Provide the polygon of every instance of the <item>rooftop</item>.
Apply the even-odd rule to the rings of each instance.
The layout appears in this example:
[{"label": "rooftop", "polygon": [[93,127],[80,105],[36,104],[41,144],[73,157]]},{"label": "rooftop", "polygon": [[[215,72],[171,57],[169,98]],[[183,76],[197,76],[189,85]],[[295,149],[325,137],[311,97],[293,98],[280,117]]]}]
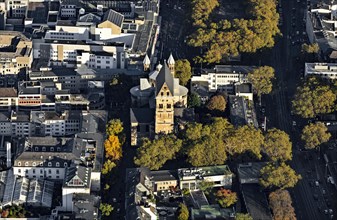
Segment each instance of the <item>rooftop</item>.
[{"label": "rooftop", "polygon": [[17,97],[17,90],[14,88],[0,88],[0,93],[1,97]]},{"label": "rooftop", "polygon": [[226,175],[232,175],[232,173],[227,165],[215,165],[217,166],[212,166],[193,168],[184,168],[178,169],[178,173],[181,178],[186,176],[190,176],[201,175],[205,177],[206,176]]},{"label": "rooftop", "polygon": [[258,184],[246,184],[241,186],[242,190],[242,193],[245,205],[248,212],[252,217],[253,219],[268,220],[272,220],[272,217],[267,198],[261,188]]},{"label": "rooftop", "polygon": [[178,176],[177,171],[173,170],[162,170],[158,171],[150,171],[150,179],[157,182],[163,181],[176,180],[178,179]]},{"label": "rooftop", "polygon": [[238,174],[239,180],[241,184],[250,183],[257,183],[259,182],[260,174],[260,170],[267,164],[264,162],[256,162],[252,163],[238,164]]},{"label": "rooftop", "polygon": [[97,218],[99,205],[100,201],[100,198],[94,195],[87,194],[83,193],[74,193],[73,196],[73,210],[76,214],[76,219],[79,218],[83,220],[91,220]]},{"label": "rooftop", "polygon": [[154,121],[154,109],[144,108],[130,108],[130,119],[131,123],[153,123]]}]

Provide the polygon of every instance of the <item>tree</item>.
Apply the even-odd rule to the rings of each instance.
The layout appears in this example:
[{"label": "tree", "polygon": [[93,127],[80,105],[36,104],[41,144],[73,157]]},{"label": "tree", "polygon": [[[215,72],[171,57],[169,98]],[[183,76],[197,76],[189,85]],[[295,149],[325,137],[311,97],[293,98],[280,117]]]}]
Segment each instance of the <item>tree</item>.
[{"label": "tree", "polygon": [[295,114],[299,115],[304,118],[312,118],[319,114],[323,114],[330,113],[334,110],[336,98],[336,95],[328,85],[324,85],[315,77],[309,77],[302,86],[298,87],[293,101],[292,102],[292,107]]},{"label": "tree", "polygon": [[309,44],[304,43],[303,45],[302,43],[302,51],[306,53],[312,54],[316,53],[315,54],[319,52],[319,48],[320,49],[318,44],[317,43]]},{"label": "tree", "polygon": [[101,173],[104,175],[109,173],[115,166],[116,168],[116,164],[112,161],[109,159],[108,159],[104,162],[103,167]]},{"label": "tree", "polygon": [[263,66],[253,70],[252,72],[248,74],[248,79],[252,84],[255,91],[259,98],[263,94],[269,94],[272,90],[272,81],[275,77],[275,71],[272,67],[268,66]]},{"label": "tree", "polygon": [[179,78],[179,81],[181,85],[185,86],[188,82],[190,79],[192,75],[191,67],[190,62],[186,59],[180,59],[182,60],[177,60],[175,64],[175,77]]},{"label": "tree", "polygon": [[230,206],[236,203],[237,201],[237,194],[228,189],[224,189],[222,188],[217,191],[215,196],[217,201],[221,206],[221,207],[225,208]]},{"label": "tree", "polygon": [[248,214],[240,213],[236,213],[235,220],[253,220],[253,218]]},{"label": "tree", "polygon": [[282,163],[278,166],[273,165],[275,164],[270,163],[263,167],[260,171],[261,176],[260,180],[260,184],[264,187],[275,187],[283,189],[288,188],[294,187],[296,184],[301,178],[301,176],[296,174],[296,173],[290,166],[285,164],[286,163]]},{"label": "tree", "polygon": [[273,213],[273,219],[276,220],[282,220],[286,219],[291,220],[296,220],[296,216],[295,211],[292,205],[292,200],[290,195],[288,191],[286,190],[276,190],[276,191],[269,194],[269,203]]},{"label": "tree", "polygon": [[110,189],[110,185],[109,184],[105,184],[104,190],[109,190]]},{"label": "tree", "polygon": [[207,195],[208,195],[213,187],[214,183],[209,181],[204,180],[199,183],[198,184],[198,188],[202,191]]},{"label": "tree", "polygon": [[190,108],[199,107],[201,106],[201,100],[198,94],[197,94],[193,92],[188,96],[188,105]]},{"label": "tree", "polygon": [[110,86],[114,86],[119,84],[119,81],[117,77],[113,77],[113,78],[110,83]]},{"label": "tree", "polygon": [[175,135],[163,135],[158,138],[152,141],[146,138],[143,142],[141,146],[137,151],[137,155],[134,159],[135,165],[143,166],[147,167],[152,170],[157,170],[165,164],[167,160],[170,160],[174,158],[176,154],[181,148],[182,144],[182,140],[178,139]]},{"label": "tree", "polygon": [[292,144],[289,138],[288,134],[283,131],[282,131],[275,128],[269,130],[265,136],[264,150],[268,156],[269,156],[272,161],[282,161],[291,160],[292,158]]},{"label": "tree", "polygon": [[209,110],[214,111],[214,110],[219,111],[223,111],[221,112],[225,111],[226,106],[226,102],[225,98],[221,95],[216,95],[212,97],[211,97],[207,104],[207,106],[206,106]]},{"label": "tree", "polygon": [[232,155],[237,154],[241,154],[248,151],[254,154],[257,158],[261,158],[262,156],[260,152],[262,147],[264,143],[264,138],[260,130],[256,129],[255,128],[251,126],[246,125],[241,127],[240,127],[234,131],[233,132],[225,141],[226,143],[226,151],[227,151]]},{"label": "tree", "polygon": [[122,133],[124,129],[123,126],[123,124],[120,119],[111,119],[106,126],[106,133],[108,136],[113,135],[118,135]]},{"label": "tree", "polygon": [[102,213],[103,216],[110,216],[110,215],[113,210],[113,209],[112,205],[105,203],[101,203],[99,208]]},{"label": "tree", "polygon": [[327,142],[330,139],[331,135],[328,131],[328,130],[324,123],[320,122],[318,122],[318,123],[306,125],[303,130],[302,133],[301,138],[305,143],[305,148],[309,149],[313,149],[322,144],[323,143]]},{"label": "tree", "polygon": [[189,213],[188,209],[186,205],[182,203],[179,204],[178,216],[178,220],[188,220],[189,218]]},{"label": "tree", "polygon": [[185,139],[184,141],[187,149],[186,151],[188,158],[188,162],[195,166],[203,166],[224,164],[226,160],[227,156],[226,151],[224,140],[229,134],[233,127],[226,119],[222,118],[213,118],[212,123],[203,125],[198,123],[193,123],[188,125],[185,134]]},{"label": "tree", "polygon": [[105,141],[104,145],[106,154],[106,158],[109,158],[113,160],[119,160],[122,156],[122,149],[121,144],[119,141],[119,140],[118,136],[112,135],[110,135]]}]

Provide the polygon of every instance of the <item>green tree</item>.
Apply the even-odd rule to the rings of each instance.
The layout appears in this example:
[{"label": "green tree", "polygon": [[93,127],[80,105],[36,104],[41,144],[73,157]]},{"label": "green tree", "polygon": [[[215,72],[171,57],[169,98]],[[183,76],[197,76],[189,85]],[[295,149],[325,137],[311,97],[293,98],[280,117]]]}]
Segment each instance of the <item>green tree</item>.
[{"label": "green tree", "polygon": [[108,159],[104,162],[103,167],[101,173],[104,175],[109,173],[115,166],[116,168],[116,165],[112,160]]},{"label": "green tree", "polygon": [[104,190],[109,190],[110,189],[110,185],[109,184],[105,184]]},{"label": "green tree", "polygon": [[193,123],[188,125],[185,134],[185,139],[184,141],[187,148],[186,152],[188,157],[188,162],[195,166],[200,166],[215,165],[224,164],[227,157],[226,151],[225,144],[223,140],[228,136],[233,127],[226,119],[222,118],[213,118],[212,123],[203,125],[198,123]]},{"label": "green tree", "polygon": [[202,180],[204,181],[199,182],[198,184],[198,188],[202,191],[207,195],[208,195],[213,187],[214,183],[213,182]]},{"label": "green tree", "polygon": [[188,220],[189,218],[189,213],[188,209],[186,205],[182,203],[179,204],[178,215],[178,220]]},{"label": "green tree", "polygon": [[302,51],[306,53],[313,54],[317,54],[319,51],[319,45],[317,43],[309,44],[304,43],[303,45],[302,43]]},{"label": "green tree", "polygon": [[111,119],[106,126],[106,133],[108,136],[113,135],[118,135],[122,133],[124,129],[123,126],[123,124],[120,119]]},{"label": "green tree", "polygon": [[226,208],[236,203],[237,201],[237,194],[228,189],[224,189],[222,188],[217,191],[215,195],[216,197],[217,202],[222,206],[220,207]]},{"label": "green tree", "polygon": [[137,155],[134,159],[135,165],[143,166],[147,167],[152,170],[157,170],[163,166],[167,161],[173,159],[178,151],[181,149],[182,144],[182,140],[178,139],[175,135],[161,135],[159,138],[152,141],[146,138],[143,141],[141,147],[137,149]]},{"label": "green tree", "polygon": [[276,191],[269,194],[269,203],[273,213],[273,219],[276,220],[285,220],[283,219],[292,220],[296,220],[296,217],[295,210],[292,205],[292,200],[290,195],[288,191],[286,190],[276,190]]},{"label": "green tree", "polygon": [[258,158],[260,159],[262,157],[261,152],[262,147],[264,143],[264,139],[263,135],[260,130],[256,129],[255,128],[251,126],[245,125],[233,131],[233,133],[225,140],[226,144],[226,151],[227,151],[232,155],[237,154],[241,154],[248,151],[252,153]]},{"label": "green tree", "polygon": [[214,95],[216,96],[212,96],[208,102],[206,106],[209,110],[214,111],[214,110],[217,111],[223,111],[221,112],[225,111],[226,105],[226,98],[225,100],[224,96],[220,95]]},{"label": "green tree", "polygon": [[320,122],[318,122],[318,123],[306,125],[303,130],[302,133],[301,138],[305,143],[305,148],[309,149],[313,149],[326,142],[330,139],[331,135],[328,131],[328,130],[324,123]]},{"label": "green tree", "polygon": [[261,174],[260,183],[262,186],[267,188],[272,187],[276,187],[282,189],[294,187],[301,178],[301,176],[296,174],[296,173],[290,166],[283,163],[277,166],[271,163],[270,163],[261,169],[260,174]]},{"label": "green tree", "polygon": [[272,90],[272,85],[273,87],[272,81],[275,77],[275,71],[272,67],[268,66],[263,66],[253,70],[252,72],[248,74],[248,80],[252,83],[254,90],[259,97],[261,97],[262,94],[269,94]]},{"label": "green tree", "polygon": [[110,215],[113,210],[113,209],[112,205],[105,203],[101,203],[99,208],[102,213],[103,216],[110,216]]},{"label": "green tree", "polygon": [[197,94],[193,92],[188,96],[188,105],[190,108],[199,107],[201,106],[201,100],[198,94]]},{"label": "green tree", "polygon": [[182,60],[177,60],[175,64],[175,77],[179,78],[179,81],[181,85],[185,86],[188,82],[190,79],[192,75],[191,67],[190,62],[186,59],[180,59]]},{"label": "green tree", "polygon": [[235,220],[253,220],[253,218],[248,214],[240,213],[236,213]]},{"label": "green tree", "polygon": [[265,136],[264,150],[265,152],[269,157],[272,161],[282,161],[291,160],[292,158],[292,144],[290,140],[289,135],[283,131],[282,131],[275,128],[269,130]]},{"label": "green tree", "polygon": [[298,87],[293,101],[292,102],[292,107],[295,114],[299,115],[304,118],[312,118],[319,114],[323,114],[330,113],[334,110],[336,98],[336,95],[328,85],[324,85],[315,77],[309,77],[306,81],[302,86]]}]

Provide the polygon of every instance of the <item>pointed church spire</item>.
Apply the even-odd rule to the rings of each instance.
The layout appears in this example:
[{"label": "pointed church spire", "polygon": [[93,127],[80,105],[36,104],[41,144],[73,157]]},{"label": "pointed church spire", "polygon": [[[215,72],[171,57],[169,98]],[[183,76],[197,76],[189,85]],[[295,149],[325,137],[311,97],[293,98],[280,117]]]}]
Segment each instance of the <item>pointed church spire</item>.
[{"label": "pointed church spire", "polygon": [[173,57],[172,53],[171,53],[168,59],[167,65],[168,63],[169,67],[170,65],[174,65],[175,63],[175,61]]},{"label": "pointed church spire", "polygon": [[168,68],[169,66],[170,71],[173,76],[175,75],[175,61],[173,57],[172,53],[171,53],[167,62]]},{"label": "pointed church spire", "polygon": [[146,55],[143,61],[144,72],[145,71],[146,71],[150,69],[150,66],[151,62],[147,54]]}]

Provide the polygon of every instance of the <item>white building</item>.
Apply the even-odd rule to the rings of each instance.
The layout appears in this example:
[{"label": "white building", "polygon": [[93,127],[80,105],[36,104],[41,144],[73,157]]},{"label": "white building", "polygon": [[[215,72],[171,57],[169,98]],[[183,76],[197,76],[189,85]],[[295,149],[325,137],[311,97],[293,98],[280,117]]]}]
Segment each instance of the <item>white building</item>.
[{"label": "white building", "polygon": [[[64,40],[62,41],[45,41],[41,39],[33,39],[34,59],[43,59],[49,61],[54,65],[59,66],[75,67],[82,64],[82,63],[91,67],[94,68],[95,65],[98,70],[99,68],[124,69],[125,67],[125,55],[124,44],[108,43],[102,44],[87,43],[83,41],[81,42],[75,42],[71,43]],[[105,54],[101,56],[97,54],[100,53]]]},{"label": "white building", "polygon": [[186,168],[178,169],[179,183],[180,189],[184,189],[195,190],[199,189],[199,183],[203,181],[205,181],[213,183],[213,187],[229,187],[232,185],[232,181],[233,175],[228,166],[226,165],[220,165],[218,166],[214,166],[195,168]]},{"label": "white building", "polygon": [[305,63],[305,70],[304,75],[305,77],[312,76],[316,76],[321,78],[332,79],[337,79],[337,63]]},{"label": "white building", "polygon": [[199,91],[204,90],[205,93],[212,92],[220,91],[230,93],[234,93],[234,85],[248,82],[247,75],[253,68],[249,66],[236,66],[220,65],[216,65],[214,69],[209,70],[205,70],[198,76],[192,76],[191,81],[191,91],[194,92],[199,93]]}]

